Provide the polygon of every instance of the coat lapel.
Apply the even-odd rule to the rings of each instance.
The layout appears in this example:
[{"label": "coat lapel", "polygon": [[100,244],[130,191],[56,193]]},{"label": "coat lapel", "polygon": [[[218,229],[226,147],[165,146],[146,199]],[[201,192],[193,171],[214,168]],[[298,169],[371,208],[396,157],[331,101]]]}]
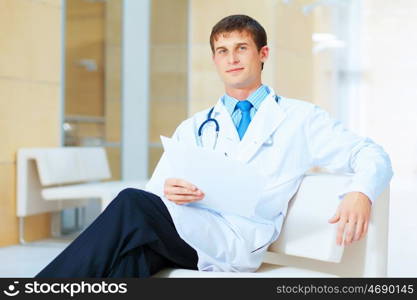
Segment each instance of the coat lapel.
[{"label": "coat lapel", "polygon": [[232,119],[229,113],[223,104],[220,97],[218,102],[215,106],[212,117],[218,121],[220,128],[217,148],[228,153],[229,156],[234,156],[237,148],[240,142],[240,139]]},{"label": "coat lapel", "polygon": [[285,112],[281,109],[279,105],[275,100],[275,93],[271,91],[258,110],[250,124],[243,138],[240,143],[236,159],[247,163],[257,152],[263,144],[274,132],[286,117]]},{"label": "coat lapel", "polygon": [[228,140],[234,142],[239,142],[240,140],[239,136],[233,122],[232,118],[220,99],[219,100],[217,104],[216,104],[213,112],[213,116],[219,123],[220,128],[219,135],[219,140],[224,140],[222,139]]}]

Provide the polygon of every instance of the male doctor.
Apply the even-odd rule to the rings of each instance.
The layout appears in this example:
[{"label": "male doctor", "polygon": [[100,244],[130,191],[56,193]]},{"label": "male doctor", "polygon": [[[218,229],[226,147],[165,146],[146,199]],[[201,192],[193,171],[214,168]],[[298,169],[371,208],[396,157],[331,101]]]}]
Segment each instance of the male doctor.
[{"label": "male doctor", "polygon": [[[345,245],[364,238],[367,231],[372,203],[387,185],[392,175],[389,158],[382,148],[366,138],[359,137],[344,129],[341,124],[331,119],[328,113],[309,103],[277,96],[273,88],[262,84],[261,76],[263,65],[267,60],[269,52],[265,30],[257,21],[245,15],[232,15],[221,20],[213,27],[210,39],[213,61],[225,87],[225,94],[221,96],[214,108],[211,116],[219,122],[220,130],[215,151],[225,152],[231,157],[254,166],[268,177],[269,181],[253,215],[241,216],[198,209],[184,205],[204,198],[204,192],[194,185],[179,178],[168,178],[171,174],[164,157],[160,161],[147,188],[164,199],[173,218],[180,236],[198,252],[198,269],[208,271],[256,271],[269,244],[277,239],[287,210],[287,203],[297,190],[304,173],[314,166],[324,167],[330,170],[354,174],[349,190],[341,191],[342,200],[338,209],[328,222],[338,224],[337,244],[341,244],[343,232],[346,228]],[[198,144],[198,128],[207,118],[209,108],[184,121],[176,130],[174,138],[185,143]],[[203,147],[213,148],[215,129],[213,124],[202,129]],[[251,183],[242,181],[242,186]]]},{"label": "male doctor", "polygon": [[[261,76],[263,65],[268,59],[269,52],[265,30],[256,20],[244,15],[232,15],[221,20],[213,27],[210,39],[213,61],[225,87],[225,92],[213,107],[198,113],[181,123],[172,137],[183,143],[202,146],[226,154],[231,158],[252,165],[269,179],[252,213],[245,215],[221,212],[192,205],[205,197],[203,190],[193,184],[175,176],[164,153],[144,191],[132,189],[123,190],[97,219],[69,246],[37,276],[46,277],[147,277],[166,267],[180,267],[205,271],[254,271],[260,266],[268,246],[278,238],[287,211],[288,203],[297,190],[305,172],[318,165],[329,170],[353,174],[349,189],[340,192],[340,204],[333,216],[329,216],[329,223],[338,225],[338,233],[335,242],[341,245],[345,231],[344,241],[346,245],[363,238],[367,231],[372,203],[389,183],[392,173],[389,157],[382,148],[367,138],[360,137],[345,129],[320,108],[310,103],[287,98],[276,94],[272,87],[262,84]],[[216,119],[220,129],[217,142],[215,136],[215,126],[212,122],[202,128],[201,141],[198,133],[200,125],[210,117]],[[251,182],[241,182],[245,186]]]}]

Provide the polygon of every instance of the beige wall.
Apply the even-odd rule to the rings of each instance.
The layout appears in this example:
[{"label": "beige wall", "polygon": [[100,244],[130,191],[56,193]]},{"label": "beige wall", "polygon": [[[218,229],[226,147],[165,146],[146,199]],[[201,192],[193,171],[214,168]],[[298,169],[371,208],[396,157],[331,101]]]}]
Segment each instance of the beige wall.
[{"label": "beige wall", "polygon": [[[121,98],[121,36],[122,0],[109,0],[105,2],[99,2],[80,0],[67,1],[66,14],[66,83],[65,116],[82,116],[90,118],[96,118],[97,123],[81,122],[72,123],[72,128],[65,145],[83,146],[95,140],[102,141],[106,145],[106,150],[112,176],[109,180],[116,180],[120,179]],[[97,70],[88,70],[78,63],[84,59],[93,60],[97,66]]]},{"label": "beige wall", "polygon": [[179,123],[187,117],[187,99],[188,63],[187,59],[188,53],[188,3],[193,1],[181,0],[153,0],[151,3],[151,32],[150,37],[151,41],[150,48],[150,92],[149,115],[149,139],[152,144],[149,150],[149,168],[148,173],[151,174],[162,152],[162,148],[160,144],[160,135],[171,136]]},{"label": "beige wall", "polygon": [[[65,115],[104,116],[104,65],[105,5],[103,2],[90,2],[82,0],[71,0],[66,2],[66,63],[65,72],[66,76],[65,95]],[[82,59],[91,59],[95,61],[97,65],[97,70],[93,71],[89,71],[84,67],[79,64]]]},{"label": "beige wall", "polygon": [[[101,2],[90,2],[82,0],[72,0],[66,1],[65,32],[65,116],[104,117],[104,25],[105,4]],[[72,142],[66,141],[66,145],[73,146],[82,146],[90,138],[103,138],[104,132],[104,123],[98,123],[78,122],[71,124],[74,129],[70,132]],[[80,61],[85,59],[94,61],[98,69],[89,71],[85,67],[80,65]]]},{"label": "beige wall", "polygon": [[119,180],[121,177],[121,150],[120,146],[121,138],[121,74],[122,20],[122,0],[107,0],[105,8],[105,39],[104,43],[105,59],[105,71],[104,76],[105,80],[105,96],[104,103],[105,129],[104,137],[106,142],[114,143],[115,147],[107,147],[106,150],[111,170],[112,176],[111,180]]},{"label": "beige wall", "polygon": [[[62,9],[60,0],[39,1],[23,0],[1,0],[0,5],[0,121],[0,135],[2,143],[0,150],[0,246],[18,243],[18,220],[16,216],[16,151],[22,147],[39,147],[58,146],[60,142],[60,94],[61,84],[60,80],[61,64],[61,17]],[[26,218],[26,239],[31,240],[49,236],[50,214],[43,214]]]},{"label": "beige wall", "polygon": [[305,15],[302,11],[303,6],[315,2],[314,0],[300,0],[298,1],[291,1],[290,4],[283,4],[281,0],[277,5],[276,10],[276,44],[277,53],[276,64],[273,66],[276,70],[275,86],[277,86],[278,93],[287,97],[295,98],[308,101],[313,101],[313,71],[312,36],[314,29],[314,18],[313,14]]}]

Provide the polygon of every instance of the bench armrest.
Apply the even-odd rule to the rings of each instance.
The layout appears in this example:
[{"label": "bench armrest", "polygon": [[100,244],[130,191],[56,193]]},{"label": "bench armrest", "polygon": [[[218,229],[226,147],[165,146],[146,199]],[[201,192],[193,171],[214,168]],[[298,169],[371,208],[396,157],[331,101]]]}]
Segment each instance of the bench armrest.
[{"label": "bench armrest", "polygon": [[303,257],[318,260],[332,262],[340,262],[343,254],[344,247],[336,245],[337,224],[331,224],[327,222],[334,214],[340,202],[339,197],[340,192],[347,186],[350,180],[350,176],[323,174],[305,175],[298,191],[290,201],[287,215],[285,220],[278,240],[271,245],[267,251],[281,253],[287,255]]}]

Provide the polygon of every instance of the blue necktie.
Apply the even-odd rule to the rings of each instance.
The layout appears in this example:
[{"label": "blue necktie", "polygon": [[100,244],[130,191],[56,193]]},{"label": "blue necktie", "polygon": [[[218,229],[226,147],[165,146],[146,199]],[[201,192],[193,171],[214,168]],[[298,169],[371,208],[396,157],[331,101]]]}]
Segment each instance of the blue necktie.
[{"label": "blue necktie", "polygon": [[239,125],[237,129],[240,139],[242,139],[248,127],[251,120],[250,114],[250,110],[252,106],[252,105],[249,101],[245,100],[244,101],[240,101],[237,103],[237,107],[241,110],[242,114],[242,117]]}]

